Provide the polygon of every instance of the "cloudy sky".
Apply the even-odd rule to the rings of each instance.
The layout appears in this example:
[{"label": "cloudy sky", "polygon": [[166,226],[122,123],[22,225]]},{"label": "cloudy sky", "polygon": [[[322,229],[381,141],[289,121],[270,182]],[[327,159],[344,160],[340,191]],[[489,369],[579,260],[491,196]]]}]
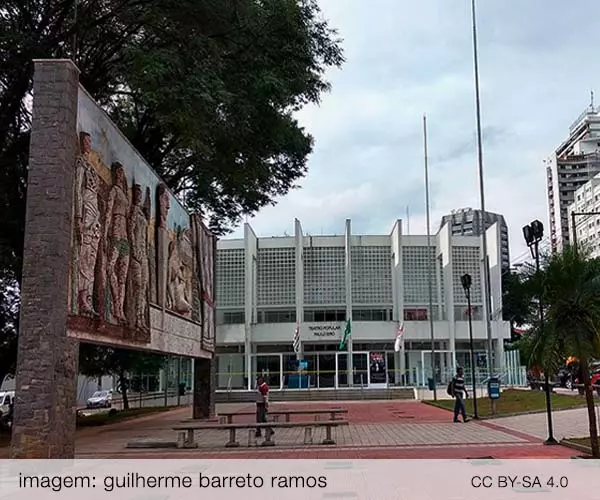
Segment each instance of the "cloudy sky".
[{"label": "cloudy sky", "polygon": [[[406,219],[406,206],[410,207],[410,234],[426,233],[423,161],[422,116],[426,112],[429,124],[430,183],[432,206],[432,230],[437,230],[442,215],[457,207],[479,207],[470,8],[470,0],[320,0],[323,12],[342,37],[347,61],[342,69],[331,71],[328,77],[334,87],[318,107],[305,108],[299,115],[300,122],[315,136],[315,149],[309,161],[309,173],[298,189],[249,220],[258,236],[292,234],[294,217],[300,218],[305,232],[313,234],[342,234],[346,217],[353,219],[353,233],[388,234],[396,218]],[[570,125],[590,103],[590,90],[597,88],[600,103],[600,66],[598,62],[600,2],[596,0],[579,0],[576,8],[565,8],[565,0],[478,0],[479,51],[483,129],[486,209],[504,214],[510,229],[512,259],[526,252],[520,227],[538,217],[547,226],[548,215],[543,161],[566,136]]]}]

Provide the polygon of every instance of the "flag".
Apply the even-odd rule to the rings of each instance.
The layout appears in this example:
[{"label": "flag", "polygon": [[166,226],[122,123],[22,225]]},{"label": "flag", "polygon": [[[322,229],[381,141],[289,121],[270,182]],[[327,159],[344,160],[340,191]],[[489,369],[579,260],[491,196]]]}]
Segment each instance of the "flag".
[{"label": "flag", "polygon": [[401,348],[401,344],[402,338],[404,331],[404,325],[402,321],[399,326],[397,332],[397,334],[394,347],[395,352],[400,352]]},{"label": "flag", "polygon": [[340,350],[344,348],[346,345],[348,339],[351,334],[351,321],[349,318],[346,323],[346,325],[342,340],[341,341],[339,347]]},{"label": "flag", "polygon": [[295,354],[299,353],[300,349],[300,340],[299,327],[300,326],[296,325],[293,338],[293,347]]}]

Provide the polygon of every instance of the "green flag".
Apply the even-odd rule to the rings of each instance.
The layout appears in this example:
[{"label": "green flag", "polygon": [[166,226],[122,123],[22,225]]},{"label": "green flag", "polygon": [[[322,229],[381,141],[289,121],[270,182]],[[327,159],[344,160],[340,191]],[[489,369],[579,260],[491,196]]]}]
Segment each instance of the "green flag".
[{"label": "green flag", "polygon": [[340,343],[339,350],[343,349],[346,345],[349,335],[350,337],[351,331],[351,321],[349,318],[346,323],[346,325],[343,337]]}]

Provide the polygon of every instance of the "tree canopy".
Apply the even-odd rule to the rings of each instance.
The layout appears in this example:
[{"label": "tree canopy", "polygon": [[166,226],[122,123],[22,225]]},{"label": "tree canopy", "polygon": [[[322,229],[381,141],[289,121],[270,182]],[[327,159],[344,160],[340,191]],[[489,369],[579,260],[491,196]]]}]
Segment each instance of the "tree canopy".
[{"label": "tree canopy", "polygon": [[107,110],[140,152],[176,193],[185,193],[185,202],[192,208],[204,212],[214,230],[222,233],[239,221],[242,214],[251,214],[289,192],[306,173],[306,163],[314,140],[299,124],[292,113],[308,103],[318,103],[329,85],[324,76],[327,69],[344,63],[340,40],[322,17],[316,0],[81,0],[33,1],[8,0],[0,8],[0,201],[4,215],[0,229],[0,263],[12,266],[18,278],[22,250],[24,207],[30,117],[28,103],[32,88],[33,58],[73,57],[81,71],[81,83]]},{"label": "tree canopy", "polygon": [[81,83],[107,111],[137,149],[188,207],[204,214],[213,230],[221,235],[235,225],[245,213],[251,215],[289,192],[307,172],[307,159],[313,148],[313,137],[297,123],[293,113],[309,103],[317,103],[329,87],[326,69],[343,65],[341,41],[322,16],[316,0],[42,0],[4,0],[0,6],[0,209],[0,271],[10,274],[10,280],[20,284],[22,262],[33,68],[33,58],[73,58],[81,71]]},{"label": "tree canopy", "polygon": [[527,280],[525,286],[532,291],[532,297],[542,301],[544,320],[542,325],[538,311],[532,308],[528,323],[532,325],[532,329],[518,344],[530,366],[539,366],[551,378],[556,369],[570,357],[577,358],[581,377],[587,404],[590,434],[594,457],[600,457],[593,390],[590,384],[590,363],[600,356],[600,259],[591,259],[584,248],[565,247],[562,252],[551,255],[544,264],[540,272],[532,275]]}]

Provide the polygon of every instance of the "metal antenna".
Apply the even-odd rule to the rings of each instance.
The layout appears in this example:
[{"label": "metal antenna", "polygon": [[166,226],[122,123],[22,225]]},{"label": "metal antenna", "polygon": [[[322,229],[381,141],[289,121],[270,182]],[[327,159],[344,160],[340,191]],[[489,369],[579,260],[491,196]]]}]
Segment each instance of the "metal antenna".
[{"label": "metal antenna", "polygon": [[593,112],[595,108],[594,105],[594,92],[592,89],[590,92],[590,108]]}]

